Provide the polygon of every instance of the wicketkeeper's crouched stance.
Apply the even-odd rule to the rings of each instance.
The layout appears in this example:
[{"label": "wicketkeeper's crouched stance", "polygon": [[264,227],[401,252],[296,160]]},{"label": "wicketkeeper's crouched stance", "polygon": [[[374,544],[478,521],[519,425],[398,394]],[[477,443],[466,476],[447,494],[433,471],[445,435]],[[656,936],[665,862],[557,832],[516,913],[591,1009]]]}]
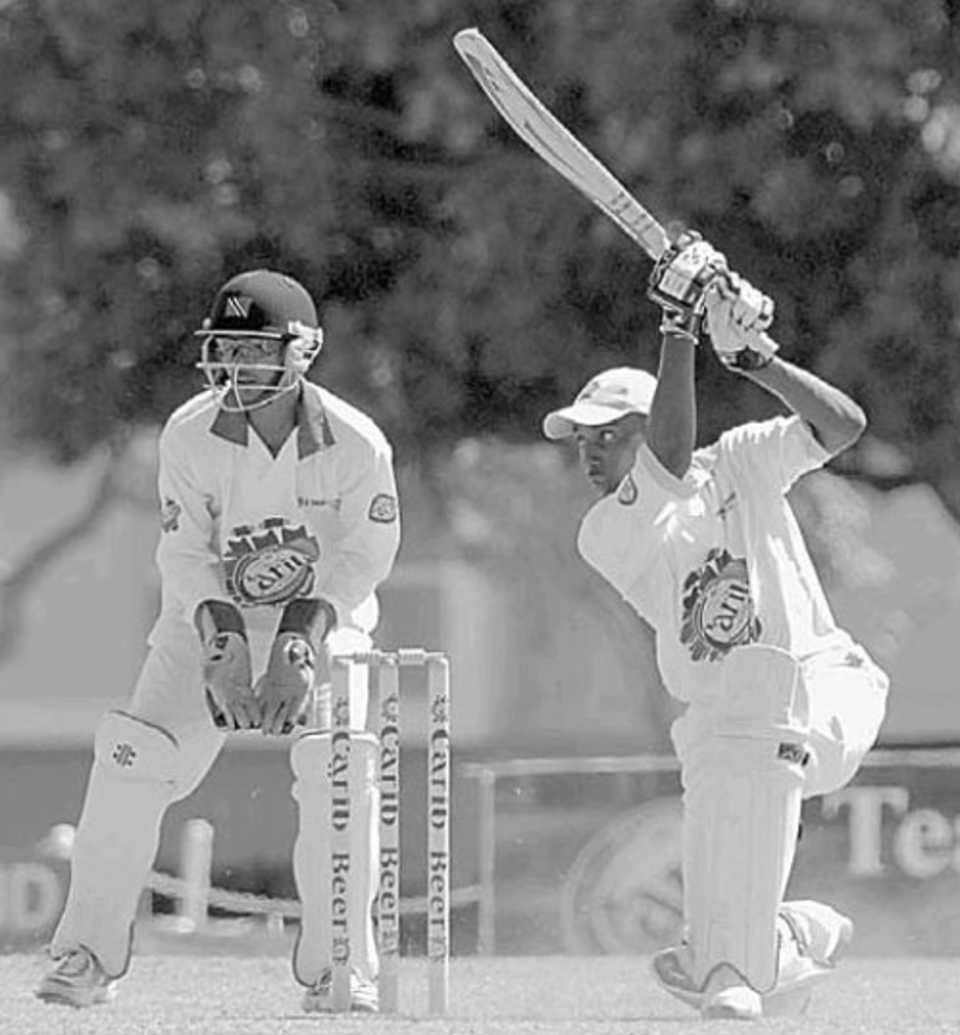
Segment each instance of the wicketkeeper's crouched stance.
[{"label": "wicketkeeper's crouched stance", "polygon": [[[370,418],[303,377],[323,343],[314,303],[301,285],[278,273],[258,269],[232,278],[220,291],[202,331],[203,367],[212,387],[188,401],[169,418],[161,434],[159,484],[162,532],[157,558],[162,580],[162,610],[149,639],[150,649],[129,706],[104,716],[95,733],[94,758],[73,852],[69,895],[50,948],[56,964],[36,991],[41,999],[80,1007],[107,1000],[129,967],[135,908],[156,853],[162,817],[170,804],[189,795],[207,773],[231,730],[261,730],[267,734],[295,734],[290,755],[300,824],[292,863],[304,914],[293,962],[295,976],[306,988],[305,1009],[331,1008],[330,946],[331,854],[329,839],[331,735],[310,725],[310,699],[328,679],[327,654],[369,650],[377,617],[376,587],[390,572],[400,539],[391,447]],[[377,959],[370,909],[378,877],[376,747],[373,735],[358,733],[352,745],[352,880],[347,909],[352,954],[351,1005],[358,1010],[377,1010]],[[362,730],[367,711],[366,669],[353,666],[349,685],[353,725]]]},{"label": "wicketkeeper's crouched stance", "polygon": [[[654,969],[664,988],[708,1017],[752,1018],[801,1009],[852,935],[852,921],[822,903],[782,901],[794,858],[802,799],[837,789],[851,779],[877,735],[885,708],[888,680],[863,649],[835,623],[785,494],[801,474],[819,467],[858,437],[866,422],[850,398],[820,379],[779,358],[776,344],[766,335],[774,311],[770,300],[730,271],[723,256],[694,234],[684,234],[659,262],[651,278],[650,294],[664,309],[658,377],[631,367],[606,371],[591,379],[572,405],[547,415],[543,429],[550,439],[574,437],[585,473],[603,494],[581,521],[579,552],[657,632],[658,661],[666,688],[688,707],[672,728],[684,788],[683,859],[685,937],[682,945],[655,956]],[[793,415],[734,427],[707,448],[695,449],[694,353],[705,321],[719,361],[780,397]]]}]

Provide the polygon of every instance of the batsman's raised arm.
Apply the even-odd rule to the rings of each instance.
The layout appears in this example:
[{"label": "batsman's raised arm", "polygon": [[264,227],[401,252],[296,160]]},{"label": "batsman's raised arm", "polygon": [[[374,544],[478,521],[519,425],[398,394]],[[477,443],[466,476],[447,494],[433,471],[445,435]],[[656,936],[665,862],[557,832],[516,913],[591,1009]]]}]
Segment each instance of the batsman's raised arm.
[{"label": "batsman's raised arm", "polygon": [[809,425],[820,444],[832,455],[836,455],[856,442],[866,428],[867,420],[863,410],[845,393],[816,375],[780,358],[776,358],[768,366],[753,372],[746,372],[747,376],[777,396]]},{"label": "batsman's raised arm", "polygon": [[866,428],[867,420],[863,410],[845,393],[816,375],[774,355],[763,356],[753,348],[758,331],[749,314],[742,311],[736,299],[712,290],[707,299],[707,321],[714,348],[724,364],[751,379],[775,395],[808,424],[819,443],[832,455],[836,455],[854,443]]},{"label": "batsman's raised arm", "polygon": [[662,336],[656,388],[651,405],[647,428],[647,445],[660,464],[678,479],[682,479],[688,470],[695,445],[697,423],[694,368],[695,364],[695,345],[687,336],[666,324],[661,327]]},{"label": "batsman's raised arm", "polygon": [[664,468],[679,479],[686,474],[694,451],[697,425],[694,383],[695,355],[708,302],[712,298],[729,300],[728,309],[735,305],[741,319],[749,321],[757,329],[751,340],[764,363],[772,356],[775,346],[762,332],[772,319],[772,301],[728,268],[725,256],[694,232],[687,230],[680,234],[658,260],[649,278],[648,296],[662,307],[663,317],[660,328],[662,338],[656,391],[651,407],[647,430],[647,445]]}]

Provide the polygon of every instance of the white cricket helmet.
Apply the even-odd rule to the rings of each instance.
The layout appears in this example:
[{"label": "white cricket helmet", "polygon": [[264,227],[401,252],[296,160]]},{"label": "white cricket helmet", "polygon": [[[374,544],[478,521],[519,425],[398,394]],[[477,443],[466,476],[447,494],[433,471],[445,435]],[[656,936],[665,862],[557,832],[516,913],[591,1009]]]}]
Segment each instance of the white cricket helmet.
[{"label": "white cricket helmet", "polygon": [[[195,334],[202,338],[201,360],[197,365],[203,372],[209,386],[220,394],[221,405],[228,410],[240,411],[254,409],[269,402],[279,394],[293,390],[299,385],[322,348],[323,337],[314,303],[306,289],[291,277],[271,270],[258,269],[239,274],[227,281],[217,293],[209,315]],[[246,370],[272,370],[279,375],[273,384],[259,386],[267,395],[256,402],[244,405],[237,390],[238,380]],[[270,362],[235,361],[228,353],[230,344],[241,345],[245,341],[250,344],[256,341],[279,342],[282,346],[279,360],[272,356]]]}]

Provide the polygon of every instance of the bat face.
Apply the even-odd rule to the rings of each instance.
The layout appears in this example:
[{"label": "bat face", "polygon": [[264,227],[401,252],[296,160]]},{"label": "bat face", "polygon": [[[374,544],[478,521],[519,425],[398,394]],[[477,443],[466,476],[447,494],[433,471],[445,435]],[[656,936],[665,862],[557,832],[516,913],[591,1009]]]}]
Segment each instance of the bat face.
[{"label": "bat face", "polygon": [[[616,178],[538,99],[485,37],[475,27],[458,31],[453,40],[454,47],[479,85],[507,123],[528,146],[613,221],[655,261],[660,259],[670,246],[670,240],[664,228]],[[776,353],[778,345],[762,333],[757,340],[764,355]],[[760,313],[762,300],[753,307]],[[751,287],[754,296],[765,297]],[[772,316],[772,303],[766,321]]]},{"label": "bat face", "polygon": [[626,189],[613,175],[535,96],[487,39],[474,27],[456,33],[453,45],[475,79],[504,119],[524,142],[580,192],[598,207],[655,260],[662,255],[669,243],[663,227]]}]

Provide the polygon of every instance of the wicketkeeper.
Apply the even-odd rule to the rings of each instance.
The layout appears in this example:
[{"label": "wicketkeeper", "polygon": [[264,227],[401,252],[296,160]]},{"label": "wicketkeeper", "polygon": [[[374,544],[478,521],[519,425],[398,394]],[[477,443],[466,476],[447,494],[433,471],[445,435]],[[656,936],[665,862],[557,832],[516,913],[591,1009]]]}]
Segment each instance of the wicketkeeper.
[{"label": "wicketkeeper", "polygon": [[[161,819],[170,804],[190,795],[212,765],[230,731],[258,730],[267,735],[294,735],[290,756],[300,824],[292,863],[304,914],[292,964],[308,1011],[331,1008],[330,911],[347,916],[352,950],[351,1005],[355,1010],[377,1010],[377,959],[370,909],[378,877],[376,747],[374,735],[359,731],[352,739],[351,882],[346,901],[331,906],[329,731],[313,725],[311,705],[328,683],[328,654],[368,650],[379,613],[375,589],[390,573],[399,543],[399,518],[390,444],[367,416],[322,387],[304,380],[324,341],[314,303],[301,284],[277,272],[256,269],[234,277],[221,288],[199,334],[208,389],[180,406],[164,425],[159,442],[159,491],[162,531],[157,556],[162,583],[162,609],[149,638],[149,651],[128,706],[104,715],[95,732],[94,757],[74,847],[69,895],[50,948],[55,964],[36,991],[43,1000],[80,1007],[106,1001],[130,965],[134,911],[156,853]],[[357,730],[365,728],[367,707],[366,668],[354,665],[350,674],[351,716]]]},{"label": "wicketkeeper", "polygon": [[[877,735],[885,710],[888,680],[866,652],[835,622],[785,494],[800,476],[821,466],[857,439],[867,424],[862,410],[841,391],[781,358],[767,332],[773,316],[772,301],[729,270],[724,257],[695,234],[686,233],[662,258],[651,277],[649,295],[664,308],[658,377],[633,367],[608,370],[591,379],[571,405],[546,415],[543,429],[549,439],[573,438],[585,473],[602,495],[581,520],[579,552],[656,631],[658,664],[668,692],[688,706],[670,731],[681,763],[684,809],[682,846],[685,937],[682,946],[657,954],[653,967],[664,988],[708,1017],[753,1018],[800,1008],[853,934],[851,920],[817,901],[782,901],[794,858],[802,799],[836,790],[851,779]],[[715,355],[734,375],[747,377],[777,397],[791,414],[735,427],[707,447],[697,449],[694,360],[705,326]]]}]

